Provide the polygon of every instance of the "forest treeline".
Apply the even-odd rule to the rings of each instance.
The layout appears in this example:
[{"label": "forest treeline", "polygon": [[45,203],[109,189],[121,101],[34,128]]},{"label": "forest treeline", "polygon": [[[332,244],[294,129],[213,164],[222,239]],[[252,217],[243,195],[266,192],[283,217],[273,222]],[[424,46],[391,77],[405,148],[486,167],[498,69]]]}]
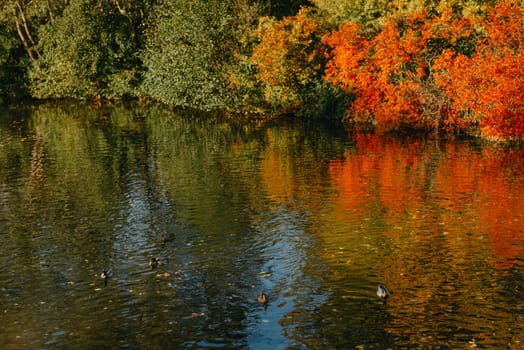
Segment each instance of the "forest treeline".
[{"label": "forest treeline", "polygon": [[291,114],[309,118],[330,118],[371,125],[383,129],[410,128],[472,133],[496,140],[522,140],[524,132],[524,2],[520,0],[313,0],[307,1],[229,0],[3,0],[0,6],[0,99],[7,101],[23,97],[42,99],[111,99],[134,98],[155,100],[176,106],[247,113]]}]

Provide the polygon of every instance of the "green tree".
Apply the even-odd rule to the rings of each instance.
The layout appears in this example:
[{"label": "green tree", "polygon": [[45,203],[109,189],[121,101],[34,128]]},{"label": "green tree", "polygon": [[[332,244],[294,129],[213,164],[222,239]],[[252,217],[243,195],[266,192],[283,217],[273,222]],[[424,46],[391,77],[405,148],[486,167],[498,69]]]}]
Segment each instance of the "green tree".
[{"label": "green tree", "polygon": [[97,96],[116,97],[135,94],[136,76],[139,63],[137,56],[138,42],[133,22],[113,3],[90,0],[72,0],[64,10],[61,16],[39,27],[39,41],[36,47],[40,56],[33,64],[29,72],[31,93],[36,98],[61,98],[68,97],[84,99]]},{"label": "green tree", "polygon": [[172,105],[195,107],[209,110],[214,109],[229,109],[233,106],[239,106],[238,101],[245,92],[243,88],[248,85],[242,78],[242,69],[250,70],[242,64],[250,46],[250,33],[258,16],[258,7],[245,0],[198,0],[189,2],[180,0],[164,0],[156,7],[148,27],[146,47],[143,54],[143,60],[146,70],[142,87],[144,93],[153,98]]},{"label": "green tree", "polygon": [[55,17],[59,15],[65,6],[66,1],[62,0],[51,1],[47,0],[3,0],[0,4],[0,96],[9,99],[13,99],[19,97],[27,96],[27,70],[39,57],[39,53],[36,47],[38,42],[38,29],[43,23],[52,22]]}]

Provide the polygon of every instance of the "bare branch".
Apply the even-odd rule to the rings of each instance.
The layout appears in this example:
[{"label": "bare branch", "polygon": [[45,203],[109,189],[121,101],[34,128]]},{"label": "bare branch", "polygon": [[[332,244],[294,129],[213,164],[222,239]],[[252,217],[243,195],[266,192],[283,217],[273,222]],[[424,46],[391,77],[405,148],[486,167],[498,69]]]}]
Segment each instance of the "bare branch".
[{"label": "bare branch", "polygon": [[34,44],[35,46],[35,41],[34,41],[29,29],[28,26],[25,14],[20,3],[21,2],[17,0],[16,3],[18,8],[25,32],[27,37],[33,46]]},{"label": "bare branch", "polygon": [[21,24],[17,15],[16,7],[15,9],[13,6],[13,14],[15,22],[17,32],[19,37],[22,42],[25,49],[32,62],[36,61],[36,58],[35,58],[30,46],[22,30]]}]

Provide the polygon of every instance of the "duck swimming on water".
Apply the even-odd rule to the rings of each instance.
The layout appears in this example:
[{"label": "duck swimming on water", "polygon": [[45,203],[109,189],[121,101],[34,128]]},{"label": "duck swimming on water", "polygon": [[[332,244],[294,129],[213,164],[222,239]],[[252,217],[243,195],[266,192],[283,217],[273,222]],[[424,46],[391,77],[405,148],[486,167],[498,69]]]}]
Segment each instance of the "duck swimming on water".
[{"label": "duck swimming on water", "polygon": [[390,293],[389,291],[384,285],[380,284],[379,284],[377,288],[377,289],[376,293],[379,299],[383,300],[384,304],[390,295]]},{"label": "duck swimming on water", "polygon": [[164,264],[168,262],[168,257],[151,257],[149,261],[149,265],[151,268],[155,268],[162,264]]},{"label": "duck swimming on water", "polygon": [[107,286],[108,280],[109,279],[113,276],[112,270],[111,269],[102,271],[100,276],[101,278],[104,282],[104,286]]},{"label": "duck swimming on water", "polygon": [[258,295],[257,300],[258,302],[264,306],[264,310],[265,308],[266,310],[269,299],[266,293],[262,292]]},{"label": "duck swimming on water", "polygon": [[169,233],[171,234],[162,234],[160,238],[162,239],[160,240],[164,243],[172,241],[174,241],[176,237],[175,234]]}]

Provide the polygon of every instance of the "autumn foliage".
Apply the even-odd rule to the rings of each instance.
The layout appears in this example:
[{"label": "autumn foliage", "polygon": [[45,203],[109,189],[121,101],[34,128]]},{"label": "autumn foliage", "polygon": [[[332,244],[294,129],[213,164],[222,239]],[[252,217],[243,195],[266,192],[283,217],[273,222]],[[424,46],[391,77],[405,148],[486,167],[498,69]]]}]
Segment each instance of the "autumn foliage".
[{"label": "autumn foliage", "polygon": [[132,97],[157,100],[172,105],[196,108],[297,116],[311,118],[344,119],[360,123],[370,123],[379,129],[414,128],[465,132],[496,140],[524,140],[524,4],[522,0],[501,0],[375,1],[333,0],[267,1],[236,0],[148,1],[115,0],[100,2],[88,0],[58,1],[53,7],[48,0],[4,0],[0,8],[0,98],[10,99],[26,93],[35,98],[115,99]]},{"label": "autumn foliage", "polygon": [[439,70],[435,80],[451,101],[450,118],[457,120],[468,118],[478,120],[482,135],[489,138],[501,139],[521,137],[524,135],[524,9],[514,4],[501,3],[494,8],[490,10],[486,19],[477,23],[482,30],[483,37],[479,41],[476,52],[470,57],[447,50],[435,61]]},{"label": "autumn foliage", "polygon": [[425,11],[392,17],[387,20],[377,33],[369,33],[358,23],[347,23],[323,39],[331,50],[324,78],[341,87],[347,92],[355,95],[355,100],[347,110],[356,122],[373,122],[379,127],[387,129],[402,127],[429,128],[452,130],[479,130],[483,137],[498,139],[511,139],[524,137],[524,46],[524,9],[516,3],[501,3],[489,10],[484,19],[460,17],[449,10],[444,10],[438,15],[428,15]]},{"label": "autumn foliage", "polygon": [[307,8],[303,8],[294,16],[286,17],[279,21],[266,17],[261,18],[256,33],[259,43],[253,51],[251,59],[256,67],[256,77],[262,88],[265,101],[270,104],[276,106],[284,113],[292,112],[299,108],[302,102],[302,91],[313,85],[322,74],[322,64],[323,58],[320,53],[322,30],[316,21],[311,17]]}]

